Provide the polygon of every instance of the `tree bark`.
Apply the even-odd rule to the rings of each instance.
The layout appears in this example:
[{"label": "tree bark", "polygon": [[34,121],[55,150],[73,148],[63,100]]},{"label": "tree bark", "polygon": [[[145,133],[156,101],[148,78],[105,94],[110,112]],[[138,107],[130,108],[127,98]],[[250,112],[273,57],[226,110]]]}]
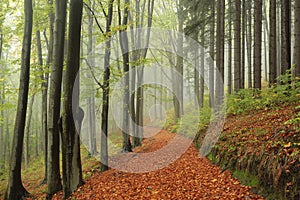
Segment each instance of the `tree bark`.
[{"label": "tree bark", "polygon": [[225,21],[224,23],[225,13],[225,0],[218,0],[218,9],[217,14],[218,12],[217,21],[217,38],[216,42],[217,46],[216,45],[217,50],[216,55],[216,63],[219,74],[216,78],[216,105],[220,107],[223,103],[224,97],[224,35],[225,35],[224,31]]},{"label": "tree bark", "polygon": [[50,86],[48,120],[48,150],[47,167],[48,165],[47,180],[48,187],[47,194],[48,198],[52,198],[50,197],[57,192],[62,189],[60,173],[59,152],[59,130],[58,123],[60,116],[61,92],[62,76],[64,60],[64,46],[65,36],[66,14],[67,0],[56,0],[55,28],[54,31],[53,56],[52,71],[51,75]]},{"label": "tree bark", "polygon": [[[42,134],[44,138],[44,152],[45,168],[45,172],[44,179],[41,184],[46,184],[47,182],[47,171],[48,166],[47,162],[48,148],[48,123],[47,125],[48,117],[48,92],[49,78],[49,74],[50,73],[46,72],[43,74],[42,91]],[[53,55],[53,48],[54,32],[53,28],[54,20],[55,16],[51,9],[50,13],[48,14],[49,18],[49,29],[50,37],[48,45],[48,52],[46,64],[47,71],[52,63]],[[49,4],[53,9],[53,0],[49,0]]]},{"label": "tree bark", "polygon": [[20,80],[18,99],[16,120],[15,121],[14,133],[13,137],[12,150],[9,172],[8,185],[5,196],[5,200],[16,199],[20,199],[24,197],[28,194],[22,183],[21,176],[21,166],[23,146],[24,134],[24,130],[26,121],[26,117],[28,97],[30,70],[31,43],[32,41],[33,11],[32,8],[32,0],[24,0],[24,11],[25,15],[24,30],[22,49]]},{"label": "tree bark", "polygon": [[254,88],[259,89],[261,89],[261,58],[262,46],[261,48],[262,42],[262,0],[255,0],[254,8],[254,12],[256,15],[255,19],[254,20]]},{"label": "tree bark", "polygon": [[294,10],[295,15],[294,20],[295,18],[295,25],[294,23],[295,31],[295,52],[294,50],[295,56],[295,75],[296,77],[300,77],[300,1],[295,0],[295,12]]},{"label": "tree bark", "polygon": [[210,29],[210,50],[209,48],[210,54],[210,58],[209,76],[209,80],[210,102],[210,107],[213,107],[215,103],[215,92],[214,88],[215,86],[214,82],[215,84],[214,78],[215,80],[215,68],[214,64],[215,52],[215,1],[211,1],[211,10]]},{"label": "tree bark", "polygon": [[[103,94],[102,98],[103,102],[102,105],[102,109],[101,136],[101,159],[100,157],[101,165],[101,170],[102,172],[108,170],[108,145],[107,141],[108,131],[108,121],[109,101],[109,97],[110,87],[109,83],[110,79],[110,57],[111,53],[110,52],[111,42],[109,38],[108,39],[105,44],[105,53],[104,68],[105,68],[103,80],[104,80],[103,85]],[[108,6],[108,10],[106,24],[106,34],[107,34],[111,31],[111,27],[113,14],[113,4],[114,0],[109,0]]]},{"label": "tree bark", "polygon": [[236,0],[235,3],[235,12],[234,31],[234,74],[234,91],[239,91],[241,88],[241,0]]},{"label": "tree bark", "polygon": [[282,16],[281,23],[281,75],[284,75],[287,71],[287,70],[291,69],[291,26],[290,19],[291,1],[289,0],[281,0],[281,18]]},{"label": "tree bark", "polygon": [[79,78],[80,56],[81,23],[82,19],[83,0],[70,0],[69,24],[68,47],[66,71],[64,82],[64,113],[62,119],[62,152],[63,160],[62,158],[63,174],[63,183],[64,199],[67,199],[77,188],[83,184],[82,171],[80,152],[80,140],[79,135],[84,114],[83,110],[79,106],[79,97],[80,93],[79,86],[80,79]]},{"label": "tree bark", "polygon": [[248,35],[247,36],[247,54],[248,60],[247,58],[248,64],[248,88],[252,88],[252,2],[248,2],[248,21],[247,31],[246,31]]},{"label": "tree bark", "polygon": [[[132,147],[129,134],[130,128],[129,114],[130,110],[130,104],[129,86],[130,88],[129,81],[129,61],[130,63],[129,56],[129,44],[127,32],[129,10],[128,7],[130,5],[130,1],[129,0],[125,0],[125,4],[127,5],[124,10],[122,26],[126,27],[125,29],[120,31],[120,44],[122,52],[123,62],[123,71],[125,78],[124,76],[123,103],[123,122],[122,126],[123,144],[122,148],[123,152],[132,152]],[[120,12],[119,15],[121,14]]]},{"label": "tree bark", "polygon": [[276,0],[270,0],[270,32],[269,51],[269,85],[271,86],[275,84],[276,83],[277,71],[277,43],[276,38],[277,40],[276,25]]},{"label": "tree bark", "polygon": [[228,94],[231,94],[232,92],[232,2],[233,1],[229,0],[229,10],[228,27],[229,25],[228,32],[229,36],[228,41]]}]

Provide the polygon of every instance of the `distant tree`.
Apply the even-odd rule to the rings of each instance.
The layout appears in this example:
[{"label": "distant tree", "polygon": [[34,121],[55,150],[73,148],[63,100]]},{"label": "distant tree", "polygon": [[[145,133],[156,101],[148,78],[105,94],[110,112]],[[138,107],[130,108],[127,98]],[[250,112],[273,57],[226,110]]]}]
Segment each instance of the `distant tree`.
[{"label": "distant tree", "polygon": [[291,18],[291,1],[289,0],[281,0],[281,75],[285,74],[287,70],[291,69]]},{"label": "distant tree", "polygon": [[224,20],[225,16],[225,0],[218,0],[217,9],[217,26],[216,45],[216,50],[217,48],[216,55],[216,63],[219,74],[216,78],[216,105],[219,106],[223,103],[224,95],[224,40],[225,32],[224,28],[225,24]]},{"label": "distant tree", "polygon": [[270,85],[272,85],[276,83],[277,71],[277,45],[276,38],[277,40],[276,23],[276,0],[270,0],[270,30],[269,53],[269,81]]},{"label": "distant tree", "polygon": [[247,52],[248,70],[248,88],[252,88],[252,68],[253,70],[252,65],[252,2],[250,1],[246,3],[248,4],[247,14],[247,27],[246,31],[247,35]]},{"label": "distant tree", "polygon": [[14,133],[12,147],[12,152],[11,156],[9,172],[8,185],[5,196],[6,200],[20,199],[24,197],[28,194],[22,183],[21,176],[21,166],[23,146],[24,134],[25,125],[26,121],[26,117],[28,97],[29,86],[30,66],[31,47],[32,37],[33,15],[32,4],[32,0],[24,0],[24,12],[25,16],[24,27],[22,50],[21,66],[20,81],[18,99],[16,120],[15,121]]},{"label": "distant tree", "polygon": [[228,93],[231,94],[232,92],[232,1],[230,0],[228,2],[228,10],[229,14],[228,19]]},{"label": "distant tree", "polygon": [[259,89],[261,89],[261,58],[262,46],[261,48],[262,42],[262,0],[255,0],[254,3],[254,12],[256,16],[255,15],[254,22],[254,88]]},{"label": "distant tree", "polygon": [[210,99],[210,106],[213,107],[215,103],[214,89],[215,85],[214,83],[215,75],[215,68],[214,64],[215,52],[215,1],[211,1],[211,7],[210,32],[210,56],[211,58],[209,70],[209,81]]},{"label": "distant tree", "polygon": [[294,20],[295,18],[295,25],[294,23],[295,31],[295,48],[294,52],[295,64],[295,76],[300,77],[300,1],[295,0],[295,12],[294,10],[295,15]]},{"label": "distant tree", "polygon": [[241,89],[241,0],[235,0],[235,11],[234,30],[234,91],[237,91]]}]

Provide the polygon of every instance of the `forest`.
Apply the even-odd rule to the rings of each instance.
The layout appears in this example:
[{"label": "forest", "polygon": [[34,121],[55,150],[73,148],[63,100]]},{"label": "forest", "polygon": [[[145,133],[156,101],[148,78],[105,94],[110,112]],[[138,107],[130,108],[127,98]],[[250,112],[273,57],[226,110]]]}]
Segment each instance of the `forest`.
[{"label": "forest", "polygon": [[300,0],[295,0],[121,0],[2,0],[0,4],[0,199],[10,200],[23,199],[296,199],[300,198]]}]

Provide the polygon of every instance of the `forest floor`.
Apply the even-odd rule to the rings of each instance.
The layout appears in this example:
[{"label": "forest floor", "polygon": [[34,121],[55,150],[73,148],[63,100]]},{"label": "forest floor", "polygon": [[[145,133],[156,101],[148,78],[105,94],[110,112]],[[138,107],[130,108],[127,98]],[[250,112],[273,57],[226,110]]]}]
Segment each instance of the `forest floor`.
[{"label": "forest floor", "polygon": [[[222,173],[222,169],[215,165],[212,165],[208,159],[204,158],[200,158],[198,149],[197,151],[192,144],[188,149],[178,160],[162,169],[145,173],[126,173],[111,169],[103,173],[97,172],[93,173],[91,177],[87,178],[84,185],[77,190],[69,199],[159,199],[263,199],[263,198],[253,194],[250,187],[241,185],[239,181],[231,176],[228,170]],[[144,140],[143,146],[135,149],[135,152],[152,152],[158,150],[174,137],[174,134],[165,131],[161,131],[153,137]],[[62,192],[55,195],[53,199],[62,199]]]},{"label": "forest floor", "polygon": [[[264,198],[252,193],[253,190],[257,192],[257,188],[242,185],[240,181],[233,177],[236,175],[228,170],[222,171],[222,169],[207,159],[199,156],[199,152],[192,143],[190,147],[173,163],[161,169],[144,173],[127,173],[119,171],[115,169],[111,169],[103,173],[99,171],[100,163],[94,158],[88,158],[86,150],[82,149],[83,172],[85,184],[72,194],[71,199],[188,199],[262,199]],[[219,151],[215,153],[223,158],[218,161],[222,164],[227,163],[240,163],[240,168],[248,168],[242,163],[249,163],[251,156],[247,160],[245,155],[253,155],[253,158],[262,158],[263,163],[272,163],[276,165],[274,169],[280,169],[286,166],[290,166],[299,165],[294,160],[299,158],[298,152],[300,143],[299,130],[295,131],[293,127],[285,123],[288,120],[295,117],[300,110],[295,109],[296,105],[289,106],[268,110],[260,110],[243,115],[228,116],[221,136],[216,146]],[[22,176],[25,188],[33,195],[31,199],[45,199],[46,185],[39,185],[43,178],[43,160],[41,159],[29,168],[22,171]],[[177,135],[163,130],[152,137],[145,139],[142,146],[135,149],[133,153],[123,154],[131,156],[140,153],[146,153],[153,152],[167,145]],[[287,181],[279,180],[292,188],[293,183],[285,176],[279,176]],[[285,157],[288,162],[284,165],[276,159],[275,154],[278,158]],[[53,199],[62,199],[62,192],[58,192]],[[4,189],[7,182],[3,178],[0,182]],[[144,167],[151,163],[143,163]],[[0,198],[3,192],[1,188]]]}]

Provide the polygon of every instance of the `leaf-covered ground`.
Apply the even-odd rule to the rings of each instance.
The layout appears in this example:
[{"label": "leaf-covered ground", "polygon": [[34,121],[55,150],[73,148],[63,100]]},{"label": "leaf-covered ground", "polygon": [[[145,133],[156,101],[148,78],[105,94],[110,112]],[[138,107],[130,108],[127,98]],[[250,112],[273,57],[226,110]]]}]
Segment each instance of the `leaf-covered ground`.
[{"label": "leaf-covered ground", "polygon": [[[162,169],[145,173],[125,173],[112,169],[103,173],[95,172],[92,176],[85,180],[85,184],[74,193],[70,199],[244,199],[264,199],[256,195],[250,192],[251,187],[242,186],[238,180],[234,178],[226,171],[223,174],[220,168],[212,164],[205,158],[200,158],[197,150],[191,145],[185,153],[175,162]],[[165,131],[161,131],[153,137],[145,140],[143,146],[134,150],[137,152],[152,152],[167,144],[175,135]],[[54,196],[54,199],[62,199],[62,194],[61,192]]]}]

